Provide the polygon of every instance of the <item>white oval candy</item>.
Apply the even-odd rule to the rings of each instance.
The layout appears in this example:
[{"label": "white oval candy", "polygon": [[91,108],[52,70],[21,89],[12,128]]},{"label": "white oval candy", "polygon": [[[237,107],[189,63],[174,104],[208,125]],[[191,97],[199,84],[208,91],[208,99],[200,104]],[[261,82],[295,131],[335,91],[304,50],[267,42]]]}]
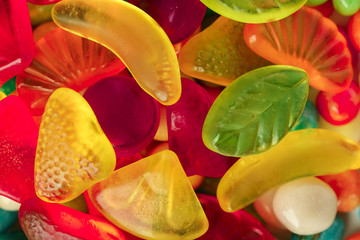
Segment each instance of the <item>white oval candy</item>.
[{"label": "white oval candy", "polygon": [[20,204],[6,197],[0,195],[0,208],[7,211],[18,211],[20,207]]}]

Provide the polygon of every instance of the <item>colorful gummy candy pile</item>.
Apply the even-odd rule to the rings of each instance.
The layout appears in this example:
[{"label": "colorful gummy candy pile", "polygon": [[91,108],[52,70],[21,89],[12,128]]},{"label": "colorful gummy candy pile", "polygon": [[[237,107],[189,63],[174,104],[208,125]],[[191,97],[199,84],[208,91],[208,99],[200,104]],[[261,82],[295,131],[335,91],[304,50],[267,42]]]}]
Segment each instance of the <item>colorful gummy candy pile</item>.
[{"label": "colorful gummy candy pile", "polygon": [[54,0],[0,0],[0,216],[0,240],[12,239],[49,240],[53,239],[124,240],[144,239],[261,240],[283,239],[300,240],[360,240],[360,234],[360,128],[360,92],[359,88],[360,52],[360,0]]}]

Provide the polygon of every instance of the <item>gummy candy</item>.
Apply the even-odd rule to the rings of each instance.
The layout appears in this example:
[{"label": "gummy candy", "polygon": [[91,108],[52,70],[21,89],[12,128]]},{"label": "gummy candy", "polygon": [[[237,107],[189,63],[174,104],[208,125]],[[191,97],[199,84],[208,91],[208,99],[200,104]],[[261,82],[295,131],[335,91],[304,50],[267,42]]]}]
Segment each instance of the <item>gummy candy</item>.
[{"label": "gummy candy", "polygon": [[32,32],[26,0],[13,1],[7,0],[1,0],[0,3],[0,72],[0,86],[7,81],[25,69],[30,64],[34,54],[34,50]]},{"label": "gummy candy", "polygon": [[297,122],[296,122],[294,126],[291,130],[292,131],[303,129],[312,128],[317,128],[318,126],[318,112],[315,105],[310,101],[308,100],[306,103],[304,110],[301,115]]},{"label": "gummy candy", "polygon": [[206,6],[199,1],[201,0],[180,0],[182,1],[174,0],[129,0],[129,2],[137,6],[143,10],[156,20],[165,32],[173,44],[178,43],[184,40],[189,36],[199,27],[204,16],[206,10]]},{"label": "gummy candy", "polygon": [[3,209],[0,208],[0,220],[1,218],[0,225],[0,233],[4,233],[7,230],[15,223],[18,218],[18,211],[7,211]]},{"label": "gummy candy", "polygon": [[274,21],[279,20],[288,16],[292,14],[302,7],[306,2],[306,0],[283,0],[279,1],[275,0],[243,0],[239,1],[233,0],[201,0],[207,7],[221,15],[239,22],[254,23],[262,23]]},{"label": "gummy candy", "polygon": [[203,140],[206,146],[210,149],[223,155],[232,156],[242,156],[262,152],[277,144],[293,126],[303,110],[305,105],[309,88],[307,74],[301,69],[288,66],[269,66],[254,70],[240,77],[222,91],[211,107],[205,120],[202,132]]},{"label": "gummy candy", "polygon": [[54,90],[60,87],[67,87],[79,91],[89,86],[102,78],[113,75],[125,68],[124,64],[110,51],[104,47],[92,41],[75,35],[58,28],[57,28],[36,43],[35,56],[30,66],[22,73],[17,76],[17,89],[20,97],[25,100],[33,115],[41,115],[43,111],[48,98]]},{"label": "gummy candy", "polygon": [[323,4],[329,0],[309,0],[306,2],[306,6],[318,6]]},{"label": "gummy candy", "polygon": [[346,16],[350,16],[356,13],[360,8],[360,1],[356,0],[332,0],[335,10],[341,14]]},{"label": "gummy candy", "polygon": [[51,20],[50,22],[46,22],[41,24],[33,30],[33,36],[35,44],[39,39],[44,38],[46,34],[55,29],[59,27],[53,22]]},{"label": "gummy candy", "polygon": [[114,169],[116,160],[115,153],[110,143],[103,132],[91,108],[85,100],[77,93],[71,89],[63,88],[58,88],[50,97],[47,103],[40,127],[35,162],[35,188],[37,196],[44,201],[53,202],[66,202],[75,198],[85,191],[89,186],[110,176]]},{"label": "gummy candy", "polygon": [[179,56],[179,63],[182,72],[190,76],[221,85],[226,86],[238,77],[247,72],[266,65],[271,65],[271,63],[260,57],[251,51],[247,46],[243,37],[243,31],[245,24],[234,21],[220,16],[215,22],[203,31],[190,39],[181,50]]},{"label": "gummy candy", "polygon": [[34,165],[36,146],[38,131],[29,111],[23,101],[18,96],[9,96],[0,101],[0,167],[3,171],[0,175],[0,194],[20,203],[27,199],[35,196],[34,185]]},{"label": "gummy candy", "polygon": [[28,2],[29,13],[32,27],[33,26],[36,26],[42,23],[49,21],[51,21],[51,11],[54,5],[53,4],[49,5],[39,5],[33,4]]},{"label": "gummy candy", "polygon": [[38,5],[46,5],[53,4],[62,0],[28,0],[30,3]]},{"label": "gummy candy", "polygon": [[360,11],[359,11],[351,17],[349,22],[348,25],[348,32],[352,43],[356,50],[360,52],[360,31],[358,31],[358,27],[360,23]]},{"label": "gummy candy", "polygon": [[[292,15],[282,20],[275,22],[263,24],[246,24],[244,31],[244,37],[247,44],[253,51],[268,60],[276,64],[286,64],[302,68],[308,73],[311,86],[322,91],[336,93],[346,90],[349,86],[353,77],[353,68],[351,64],[351,55],[347,46],[347,42],[343,35],[339,32],[337,26],[330,20],[324,17],[317,11],[310,8],[304,7]],[[293,29],[297,30],[294,33]]]},{"label": "gummy candy", "polygon": [[360,148],[358,144],[342,135],[325,129],[305,129],[288,133],[280,143],[263,153],[244,157],[238,160],[228,171],[222,178],[217,189],[217,195],[220,205],[224,211],[233,212],[246,206],[252,202],[263,193],[276,186],[294,179],[306,176],[311,176],[340,173],[350,169],[355,169],[359,168],[360,164],[359,160]]},{"label": "gummy candy", "polygon": [[185,174],[175,153],[169,150],[165,150],[119,169],[112,174],[109,178],[92,186],[88,191],[91,200],[99,211],[115,225],[137,236],[148,239],[194,239],[204,234],[208,228],[208,222],[199,201],[196,196]]},{"label": "gummy candy", "polygon": [[212,104],[212,100],[209,94],[200,86],[191,80],[182,77],[182,86],[183,92],[181,97],[178,102],[171,106],[166,107],[169,141],[169,149],[175,152],[178,156],[184,170],[188,176],[197,174],[198,175],[212,177],[220,177],[234,164],[237,159],[235,158],[226,157],[209,150],[202,141],[202,131],[201,131],[205,118]]},{"label": "gummy candy", "polygon": [[166,34],[152,18],[144,12],[131,4],[124,1],[80,0],[63,0],[55,5],[52,11],[53,20],[59,26],[71,32],[85,37],[91,39],[104,45],[114,52],[117,56],[121,58],[142,88],[161,103],[165,105],[170,105],[175,103],[179,99],[181,92],[180,73],[177,59],[174,48]]},{"label": "gummy candy", "polygon": [[76,240],[74,239],[101,240],[125,240],[125,238],[121,231],[108,222],[99,218],[93,217],[89,215],[56,203],[48,203],[36,198],[30,198],[22,204],[19,213],[19,220],[24,231],[29,240],[47,239],[51,240],[60,239]]}]

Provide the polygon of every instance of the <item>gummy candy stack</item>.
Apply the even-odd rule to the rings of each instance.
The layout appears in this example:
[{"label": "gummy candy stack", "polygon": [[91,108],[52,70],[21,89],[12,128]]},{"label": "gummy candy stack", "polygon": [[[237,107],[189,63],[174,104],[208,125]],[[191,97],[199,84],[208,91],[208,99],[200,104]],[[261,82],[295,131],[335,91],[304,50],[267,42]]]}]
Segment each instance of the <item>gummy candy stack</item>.
[{"label": "gummy candy stack", "polygon": [[0,0],[0,164],[2,171],[0,178],[0,239],[204,239],[242,239],[246,240],[303,239],[360,240],[360,219],[356,227],[344,217],[356,212],[360,204],[360,116],[359,63],[360,41],[360,0],[139,0]]}]

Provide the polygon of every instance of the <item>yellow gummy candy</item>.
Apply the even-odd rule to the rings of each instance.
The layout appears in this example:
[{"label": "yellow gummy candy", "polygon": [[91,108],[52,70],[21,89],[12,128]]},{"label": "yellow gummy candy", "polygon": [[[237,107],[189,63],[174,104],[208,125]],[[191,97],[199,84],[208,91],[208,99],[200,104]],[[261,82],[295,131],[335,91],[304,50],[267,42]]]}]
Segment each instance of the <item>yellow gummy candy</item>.
[{"label": "yellow gummy candy", "polygon": [[351,169],[356,169],[360,168],[360,146],[352,140],[340,134],[324,129],[305,129],[288,133],[280,143],[267,151],[260,154],[244,157],[235,163],[222,178],[217,189],[217,196],[221,207],[224,211],[233,212],[238,210],[246,206],[254,201],[266,191],[276,186],[301,177],[323,175],[339,173]]},{"label": "yellow gummy candy", "polygon": [[147,14],[140,9],[131,4],[121,0],[63,0],[55,5],[52,11],[52,15],[55,23],[61,27],[73,33],[97,42],[107,47],[120,57],[125,64],[129,69],[140,86],[148,93],[164,105],[170,105],[175,103],[179,98],[181,94],[181,89],[180,72],[175,51],[169,39],[166,34],[158,24]]},{"label": "yellow gummy candy", "polygon": [[207,231],[208,227],[208,221],[200,203],[175,153],[166,149],[165,151],[155,154],[119,169],[112,174],[110,178],[96,184],[88,190],[91,199],[97,209],[108,219],[114,224],[123,229],[137,236],[147,239],[170,239],[174,240],[179,239],[196,239]]},{"label": "yellow gummy candy", "polygon": [[65,88],[58,88],[50,97],[46,105],[40,128],[35,160],[35,188],[37,196],[46,202],[67,202],[77,197],[92,185],[97,182],[109,177],[115,168],[116,158],[115,153],[111,144],[103,132],[90,106],[82,96],[73,90]]}]

